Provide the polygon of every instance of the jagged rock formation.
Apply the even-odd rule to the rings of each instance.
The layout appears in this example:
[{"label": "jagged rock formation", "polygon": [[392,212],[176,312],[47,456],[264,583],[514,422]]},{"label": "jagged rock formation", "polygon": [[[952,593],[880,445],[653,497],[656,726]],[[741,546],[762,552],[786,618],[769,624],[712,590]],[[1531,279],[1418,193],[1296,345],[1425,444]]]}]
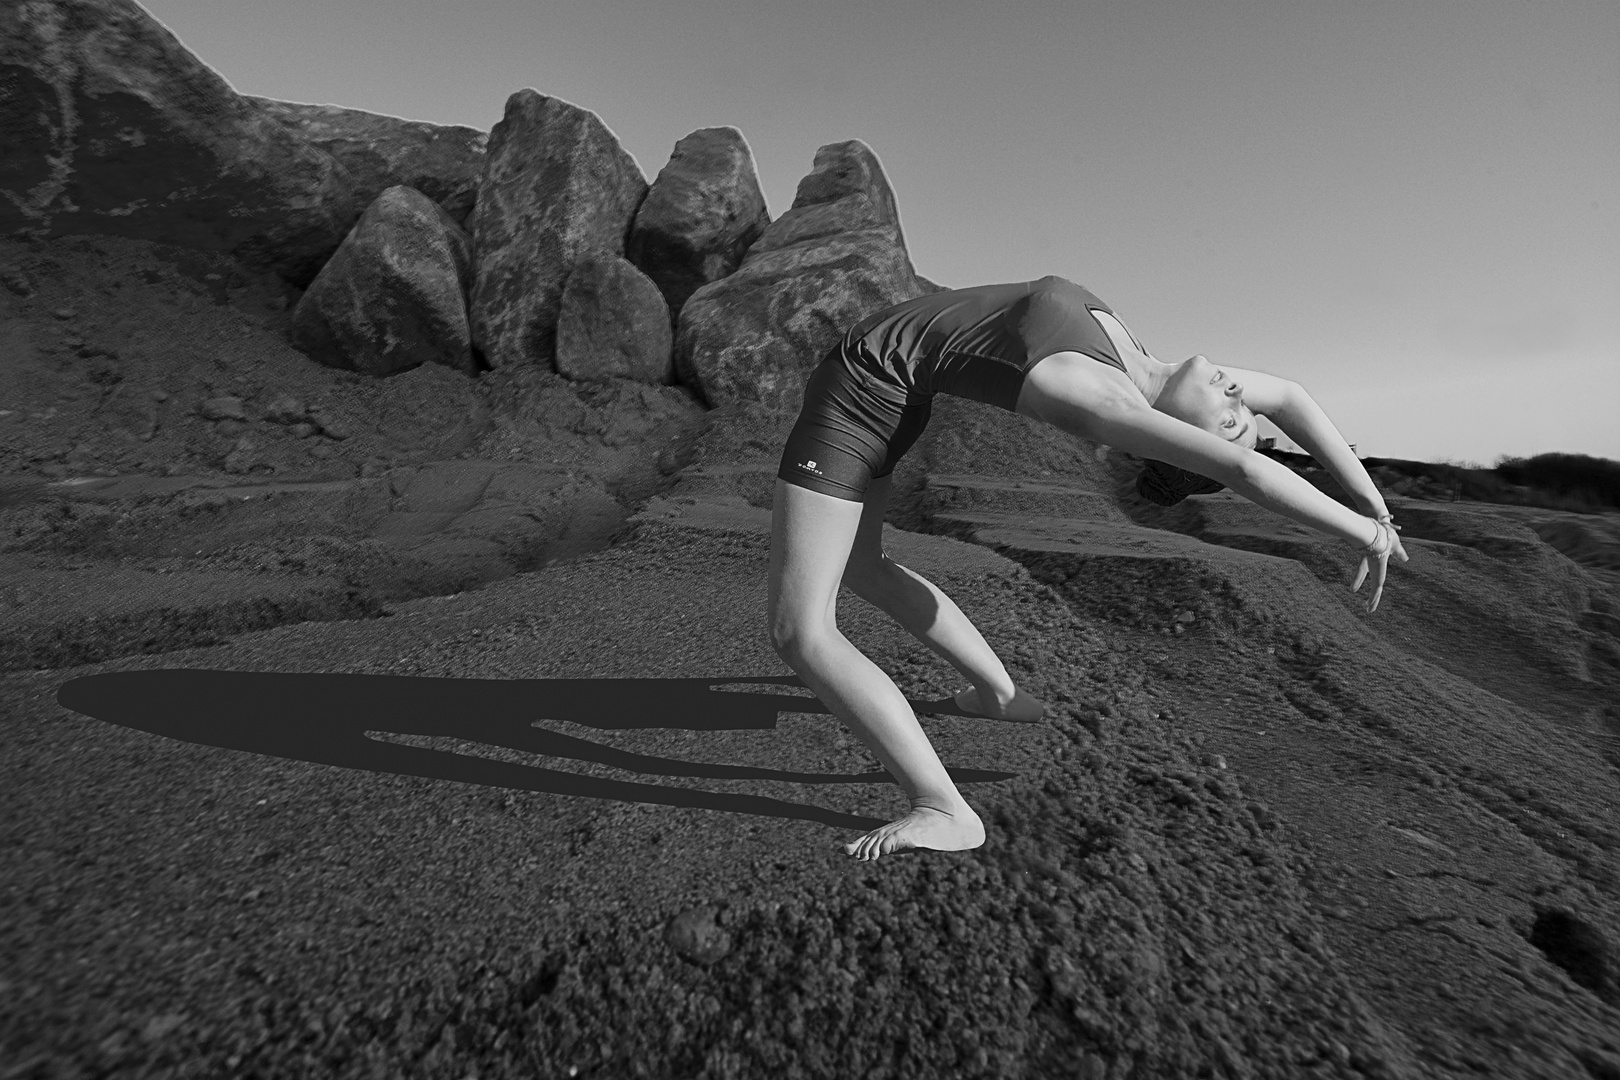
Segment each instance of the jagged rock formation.
[{"label": "jagged rock formation", "polygon": [[697,288],[733,273],[770,221],[751,151],[741,132],[732,126],[696,130],[678,141],[667,165],[659,172],[638,212],[627,247],[627,257],[656,283],[668,304],[672,318],[678,318],[681,307]]},{"label": "jagged rock formation", "polygon": [[471,226],[476,262],[475,282],[469,304],[474,344],[492,369],[526,363],[550,366],[553,362],[556,328],[564,281],[576,260],[594,254],[621,255],[632,222],[648,186],[637,165],[595,113],[526,88],[508,98],[503,119],[493,127]]},{"label": "jagged rock formation", "polygon": [[445,210],[420,191],[397,185],[382,192],[308,288],[293,312],[293,344],[320,363],[382,376],[434,361],[475,376],[465,298],[472,271],[471,240]]},{"label": "jagged rock formation", "polygon": [[[240,95],[134,0],[40,0],[0,8],[0,233],[44,238],[79,233],[103,234],[226,253],[301,290],[288,333],[295,345],[322,364],[378,376],[433,362],[468,373],[527,364],[571,379],[682,383],[710,406],[746,401],[777,411],[795,409],[805,374],[843,331],[870,311],[939,287],[916,277],[905,247],[892,190],[872,149],[857,141],[823,146],[787,214],[771,222],[748,143],[735,127],[701,128],[680,139],[653,186],[596,113],[529,88],[515,92],[492,131],[430,124],[355,109]],[[23,296],[27,282],[6,284]]]},{"label": "jagged rock formation", "polygon": [[629,378],[643,383],[673,383],[672,340],[668,308],[655,283],[625,259],[604,255],[588,256],[575,263],[566,281],[561,300],[556,345],[556,371],[571,379]]},{"label": "jagged rock formation", "polygon": [[464,225],[474,206],[478,181],[483,168],[488,133],[458,125],[439,125],[334,105],[294,103],[247,95],[244,99],[258,106],[305,142],[328,152],[347,173],[353,188],[353,217],[357,216],[387,188],[401,184],[415,189],[440,206],[460,225]]},{"label": "jagged rock formation", "polygon": [[676,344],[676,370],[681,381],[696,389],[710,406],[750,401],[779,409],[796,409],[806,374],[846,330],[865,315],[923,292],[905,247],[893,193],[876,154],[863,142],[854,140],[820,147],[811,173],[801,180],[792,208],[765,230],[735,274],[697,289],[683,308]]}]

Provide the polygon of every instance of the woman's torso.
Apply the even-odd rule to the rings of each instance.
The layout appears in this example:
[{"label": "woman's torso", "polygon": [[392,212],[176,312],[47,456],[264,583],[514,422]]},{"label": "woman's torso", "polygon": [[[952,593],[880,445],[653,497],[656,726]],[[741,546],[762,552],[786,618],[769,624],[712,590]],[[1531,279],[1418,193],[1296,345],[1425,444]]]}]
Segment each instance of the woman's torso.
[{"label": "woman's torso", "polygon": [[1077,351],[1129,374],[1114,342],[1091,311],[1114,312],[1090,291],[1063,278],[1050,276],[1031,282],[996,284],[924,295],[868,316],[848,332],[845,341],[864,374],[906,391],[908,396],[949,393],[1013,410],[1024,375],[1037,361],[1060,351]]}]

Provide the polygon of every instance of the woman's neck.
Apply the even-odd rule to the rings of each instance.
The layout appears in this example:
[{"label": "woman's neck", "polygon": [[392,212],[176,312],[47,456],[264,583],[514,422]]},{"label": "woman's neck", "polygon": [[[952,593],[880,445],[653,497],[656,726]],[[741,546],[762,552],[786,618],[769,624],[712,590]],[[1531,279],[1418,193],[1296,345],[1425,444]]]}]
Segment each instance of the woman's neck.
[{"label": "woman's neck", "polygon": [[1147,354],[1133,351],[1120,353],[1128,376],[1141,392],[1151,406],[1155,403],[1170,378],[1181,365],[1161,361]]}]

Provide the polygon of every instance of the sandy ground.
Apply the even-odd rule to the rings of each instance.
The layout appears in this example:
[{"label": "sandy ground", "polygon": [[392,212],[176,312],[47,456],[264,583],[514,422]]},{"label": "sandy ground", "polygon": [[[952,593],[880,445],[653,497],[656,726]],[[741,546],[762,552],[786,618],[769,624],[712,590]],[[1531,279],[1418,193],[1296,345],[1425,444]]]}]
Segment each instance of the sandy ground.
[{"label": "sandy ground", "polygon": [[[0,293],[9,427],[0,427],[0,646],[10,649],[0,679],[0,1076],[511,1076],[1620,1077],[1620,571],[1620,516],[1392,499],[1413,561],[1393,571],[1381,611],[1368,618],[1345,586],[1354,563],[1342,549],[1223,493],[1163,511],[1128,497],[1129,465],[1002,414],[948,399],[897,474],[888,551],[954,596],[1050,714],[1040,725],[1004,725],[938,713],[959,677],[849,593],[839,607],[846,633],[895,678],[990,831],[983,849],[853,863],[837,845],[902,808],[898,790],[826,710],[790,683],[763,635],[769,511],[779,420],[693,413],[674,390],[575,392],[539,377],[466,387],[432,371],[369,385],[279,351],[276,299],[261,282],[216,299],[159,253],[85,239],[3,254],[33,275],[31,294]],[[216,356],[254,386],[240,432],[177,410],[149,439],[102,424],[84,384],[197,399]],[[150,343],[97,384],[52,335],[75,320]],[[347,436],[295,435],[255,418],[254,402],[285,391],[322,401]]]}]

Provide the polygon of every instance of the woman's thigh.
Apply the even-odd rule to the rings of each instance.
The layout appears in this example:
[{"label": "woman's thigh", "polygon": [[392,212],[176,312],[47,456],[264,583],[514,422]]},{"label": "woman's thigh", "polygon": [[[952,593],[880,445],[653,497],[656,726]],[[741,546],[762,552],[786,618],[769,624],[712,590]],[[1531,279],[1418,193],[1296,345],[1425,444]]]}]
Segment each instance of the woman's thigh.
[{"label": "woman's thigh", "polygon": [[864,503],[828,495],[777,479],[774,499],[769,578],[769,615],[773,637],[780,642],[805,631],[832,625],[837,593],[861,523]]},{"label": "woman's thigh", "polygon": [[893,474],[889,473],[870,482],[866,489],[858,526],[844,574],[844,582],[859,593],[862,585],[877,579],[881,573],[884,556],[882,544],[882,528],[892,485]]}]

